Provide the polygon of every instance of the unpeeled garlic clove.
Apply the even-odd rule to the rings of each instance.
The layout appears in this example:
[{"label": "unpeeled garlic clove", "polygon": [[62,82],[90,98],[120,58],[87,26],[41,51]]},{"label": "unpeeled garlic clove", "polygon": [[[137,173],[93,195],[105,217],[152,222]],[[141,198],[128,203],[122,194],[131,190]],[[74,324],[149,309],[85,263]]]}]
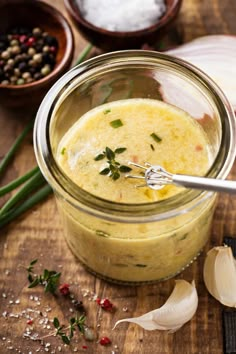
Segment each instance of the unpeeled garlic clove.
[{"label": "unpeeled garlic clove", "polygon": [[194,282],[190,283],[184,280],[175,280],[176,284],[174,289],[170,296],[164,305],[158,309],[149,312],[139,317],[123,319],[116,322],[114,328],[119,324],[123,322],[130,322],[135,323],[147,330],[168,330],[172,332],[176,331],[192,318],[196,311],[198,304],[198,297]]},{"label": "unpeeled garlic clove", "polygon": [[233,256],[232,251],[230,247],[222,246],[218,246],[220,247],[215,247],[208,252],[204,265],[203,273],[205,285],[212,296],[214,297],[224,305],[231,307],[236,307],[236,262]]}]

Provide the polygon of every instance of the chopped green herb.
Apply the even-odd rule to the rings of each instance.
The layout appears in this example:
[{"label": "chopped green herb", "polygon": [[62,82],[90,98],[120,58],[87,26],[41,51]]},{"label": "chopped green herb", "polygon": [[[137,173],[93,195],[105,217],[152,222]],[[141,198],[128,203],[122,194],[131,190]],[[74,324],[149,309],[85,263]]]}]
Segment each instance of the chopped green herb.
[{"label": "chopped green herb", "polygon": [[102,112],[105,114],[105,115],[111,112],[111,109],[107,109]]},{"label": "chopped green herb", "polygon": [[113,128],[118,128],[122,126],[123,126],[123,124],[121,120],[119,119],[113,121],[111,121],[110,124]]},{"label": "chopped green herb", "polygon": [[149,135],[158,143],[162,141],[162,140],[157,134],[153,133]]},{"label": "chopped green herb", "polygon": [[101,160],[106,157],[107,158],[107,162],[109,166],[100,171],[99,174],[103,175],[107,175],[113,179],[114,181],[120,178],[120,171],[121,173],[130,172],[132,169],[130,167],[123,165],[116,161],[115,158],[116,154],[120,154],[127,150],[123,147],[115,149],[115,151],[114,151],[108,147],[106,147],[105,150],[94,158],[95,161]]},{"label": "chopped green herb", "polygon": [[66,148],[64,146],[61,151],[61,155],[64,155],[66,151]]},{"label": "chopped green herb", "polygon": [[141,268],[146,267],[148,266],[144,264],[143,264],[137,264],[134,266],[139,267],[143,267]]},{"label": "chopped green herb", "polygon": [[154,144],[150,144],[150,146],[153,152],[154,150],[155,152],[155,149],[153,145]]}]

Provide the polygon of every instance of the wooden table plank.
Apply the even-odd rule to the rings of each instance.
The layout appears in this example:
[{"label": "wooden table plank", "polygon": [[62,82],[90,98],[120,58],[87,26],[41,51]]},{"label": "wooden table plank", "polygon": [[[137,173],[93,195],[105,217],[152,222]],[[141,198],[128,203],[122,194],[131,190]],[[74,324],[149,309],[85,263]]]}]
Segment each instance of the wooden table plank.
[{"label": "wooden table plank", "polygon": [[[137,287],[126,287],[110,284],[98,279],[84,270],[69,250],[63,236],[63,232],[54,199],[52,197],[0,231],[0,354],[15,352],[27,354],[41,352],[58,353],[60,349],[64,353],[73,353],[76,349],[78,353],[169,354],[219,354],[223,353],[221,315],[223,307],[206,292],[202,277],[202,269],[206,250],[213,246],[221,244],[224,235],[234,236],[236,231],[236,198],[221,194],[219,198],[212,231],[211,240],[200,257],[176,279],[195,280],[199,296],[199,304],[196,316],[178,332],[171,334],[159,331],[148,332],[135,325],[121,324],[116,330],[111,331],[115,321],[121,318],[137,316],[160,306],[164,303],[173,288],[174,279],[157,284]],[[56,315],[64,324],[76,312],[71,299],[43,293],[43,289],[39,287],[32,289],[27,288],[27,275],[24,268],[33,258],[39,258],[39,263],[36,268],[40,271],[45,267],[62,272],[62,281],[71,283],[71,290],[76,299],[83,301],[87,316],[87,323],[96,329],[99,338],[104,335],[112,339],[112,345],[106,348],[94,342],[85,342],[83,338],[73,341],[71,347],[64,347],[59,338],[47,338],[43,345],[38,342],[22,337],[28,327],[32,333],[37,332],[42,336],[49,333],[53,327],[50,321]],[[175,28],[185,42],[202,35],[219,33],[236,34],[236,2],[232,0],[225,1],[215,0],[185,0]],[[30,109],[20,112],[10,112],[0,107],[0,154],[2,158],[11,144],[30,117]],[[6,183],[36,165],[32,147],[32,138],[28,137],[1,182]],[[108,313],[100,309],[92,299],[95,294],[101,297],[108,297],[118,309],[113,313]],[[76,38],[76,47],[75,58],[87,42],[74,30]],[[62,0],[48,1],[65,13]],[[27,315],[34,319],[32,329],[27,323]],[[231,178],[236,179],[236,166],[231,173]],[[45,343],[49,343],[50,347],[45,347]],[[38,315],[37,310],[43,313]],[[87,345],[87,349],[81,347]]]}]

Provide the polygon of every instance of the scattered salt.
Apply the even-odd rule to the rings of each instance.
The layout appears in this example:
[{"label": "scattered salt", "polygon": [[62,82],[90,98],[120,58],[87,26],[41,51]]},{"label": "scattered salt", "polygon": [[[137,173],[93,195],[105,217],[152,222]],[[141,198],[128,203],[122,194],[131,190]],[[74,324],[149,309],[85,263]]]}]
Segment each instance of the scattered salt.
[{"label": "scattered salt", "polygon": [[89,22],[98,27],[112,31],[126,31],[130,32],[144,29],[152,25],[156,24],[166,11],[165,0],[131,0],[127,1],[121,0],[100,0],[99,2],[96,0],[77,0],[77,2],[83,17]]}]

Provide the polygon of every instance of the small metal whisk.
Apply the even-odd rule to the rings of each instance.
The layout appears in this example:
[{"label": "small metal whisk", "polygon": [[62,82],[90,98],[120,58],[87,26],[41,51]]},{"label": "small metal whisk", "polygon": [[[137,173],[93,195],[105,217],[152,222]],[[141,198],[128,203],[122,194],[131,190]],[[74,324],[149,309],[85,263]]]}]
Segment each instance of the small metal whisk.
[{"label": "small metal whisk", "polygon": [[169,185],[173,184],[177,186],[188,188],[221,192],[236,193],[236,181],[231,181],[219,179],[200,177],[187,175],[177,174],[173,174],[167,171],[159,165],[155,166],[145,162],[145,166],[132,162],[128,162],[129,165],[135,166],[144,170],[145,171],[143,176],[139,175],[126,175],[126,178],[129,178],[145,180],[145,184],[139,185],[137,187],[148,187],[154,190],[158,190],[162,189],[165,185]]}]

